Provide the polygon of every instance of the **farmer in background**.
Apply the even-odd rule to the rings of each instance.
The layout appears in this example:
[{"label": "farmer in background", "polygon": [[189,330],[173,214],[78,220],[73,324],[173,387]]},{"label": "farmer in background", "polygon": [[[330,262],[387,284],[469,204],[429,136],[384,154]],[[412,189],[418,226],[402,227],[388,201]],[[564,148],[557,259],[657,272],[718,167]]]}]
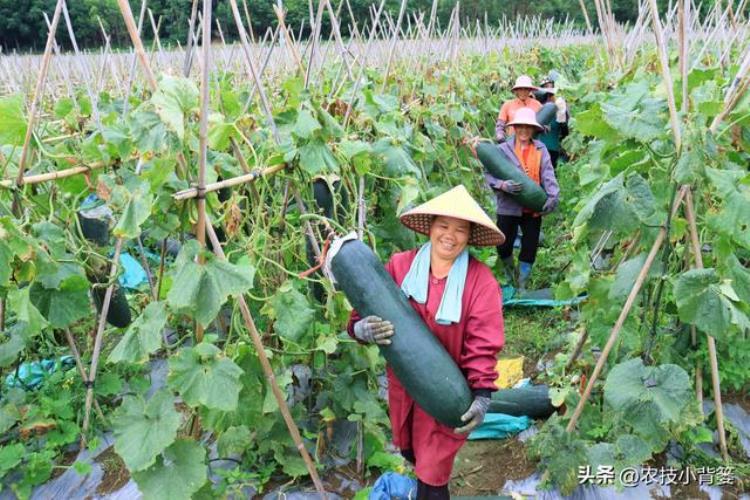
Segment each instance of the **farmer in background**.
[{"label": "farmer in background", "polygon": [[[499,286],[490,269],[468,253],[467,245],[492,246],[502,244],[506,238],[461,184],[401,216],[400,220],[408,228],[429,236],[429,241],[419,248],[392,255],[385,268],[407,297],[411,305],[462,371],[474,396],[473,402],[461,419],[466,425],[455,429],[442,425],[415,403],[391,370],[387,367],[389,411],[394,443],[405,458],[414,465],[418,482],[417,499],[449,499],[448,485],[455,456],[466,440],[468,433],[482,423],[489,407],[491,392],[495,390],[496,356],[504,344],[502,301]],[[362,343],[390,344],[393,334],[409,336],[410,332],[394,332],[393,324],[375,316],[361,317],[353,310],[348,327],[349,334]]]},{"label": "farmer in background", "polygon": [[538,112],[542,105],[533,97],[532,92],[538,89],[533,84],[531,79],[528,75],[523,75],[518,77],[512,89],[515,98],[504,103],[501,108],[496,123],[496,139],[499,143],[505,141],[507,137],[514,133],[510,123],[515,117],[516,112],[520,109],[525,108],[531,108],[534,112]]},{"label": "farmer in background", "polygon": [[537,139],[546,145],[550,155],[552,166],[556,169],[560,156],[564,154],[561,144],[561,142],[569,133],[568,123],[570,117],[566,101],[561,97],[556,95],[555,83],[556,79],[554,73],[550,73],[550,76],[543,80],[541,86],[535,93],[542,106],[548,102],[553,102],[557,108],[555,120],[549,125],[548,129],[539,135]]},{"label": "farmer in background", "polygon": [[[516,112],[514,120],[508,123],[515,128],[515,135],[497,146],[513,163],[531,179],[542,187],[547,195],[547,200],[543,207],[542,213],[536,213],[521,206],[512,196],[522,193],[522,184],[509,180],[500,180],[485,171],[485,179],[496,194],[497,225],[506,237],[505,242],[498,246],[498,255],[504,264],[507,282],[515,282],[519,288],[524,289],[529,278],[537,254],[542,217],[555,209],[559,199],[559,188],[547,148],[542,142],[533,139],[534,133],[543,131],[543,127],[536,121],[535,111],[530,108],[522,108]],[[517,283],[515,278],[516,272],[513,257],[513,245],[519,226],[522,232]]]}]

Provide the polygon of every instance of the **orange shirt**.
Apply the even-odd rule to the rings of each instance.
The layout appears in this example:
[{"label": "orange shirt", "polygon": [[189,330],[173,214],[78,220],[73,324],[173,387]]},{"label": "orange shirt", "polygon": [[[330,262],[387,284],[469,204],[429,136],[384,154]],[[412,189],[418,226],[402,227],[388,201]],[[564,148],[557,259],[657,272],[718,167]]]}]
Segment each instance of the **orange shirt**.
[{"label": "orange shirt", "polygon": [[[498,120],[502,121],[506,124],[513,120],[515,113],[520,109],[524,107],[531,108],[536,113],[541,109],[542,105],[539,101],[530,96],[525,102],[524,102],[517,98],[504,102],[501,108],[498,116]],[[506,129],[506,135],[511,135],[513,132],[511,127]]]}]

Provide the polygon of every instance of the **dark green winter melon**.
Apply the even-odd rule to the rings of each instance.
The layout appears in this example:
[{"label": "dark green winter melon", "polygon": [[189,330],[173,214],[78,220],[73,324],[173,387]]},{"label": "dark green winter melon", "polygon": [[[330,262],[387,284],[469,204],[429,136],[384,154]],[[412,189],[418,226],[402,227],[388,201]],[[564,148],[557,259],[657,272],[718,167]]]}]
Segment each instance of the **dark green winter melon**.
[{"label": "dark green winter melon", "polygon": [[495,177],[502,180],[512,180],[522,185],[522,191],[518,194],[507,194],[524,207],[537,212],[541,212],[547,199],[547,195],[540,185],[539,185],[530,178],[519,168],[501,151],[497,145],[487,142],[482,142],[477,145],[476,150],[478,158],[488,172]]},{"label": "dark green winter melon", "polygon": [[387,272],[371,249],[359,240],[345,242],[332,260],[331,268],[340,289],[344,292],[352,305],[362,317],[375,315],[393,323],[396,332],[390,345],[379,346],[382,354],[407,392],[420,407],[442,424],[453,428],[463,425],[459,417],[468,410],[473,398],[464,376],[452,358],[409,303],[406,297]]}]

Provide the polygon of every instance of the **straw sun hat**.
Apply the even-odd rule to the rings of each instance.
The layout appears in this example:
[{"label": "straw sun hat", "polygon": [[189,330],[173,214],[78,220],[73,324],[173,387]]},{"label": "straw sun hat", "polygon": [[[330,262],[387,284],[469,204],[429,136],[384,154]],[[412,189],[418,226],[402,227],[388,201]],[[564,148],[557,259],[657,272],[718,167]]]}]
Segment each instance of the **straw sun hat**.
[{"label": "straw sun hat", "polygon": [[429,235],[430,229],[434,216],[446,216],[466,220],[473,224],[468,244],[478,246],[495,246],[500,245],[505,241],[505,237],[489,217],[471,196],[463,185],[458,185],[450,190],[401,215],[400,220],[407,227],[421,234]]},{"label": "straw sun hat", "polygon": [[526,75],[520,75],[516,80],[512,90],[523,89],[537,90],[537,87],[533,85],[532,79]]},{"label": "straw sun hat", "polygon": [[531,108],[525,107],[517,110],[515,114],[513,119],[507,124],[508,126],[525,125],[536,127],[538,131],[542,131],[545,129],[536,121],[536,114]]}]

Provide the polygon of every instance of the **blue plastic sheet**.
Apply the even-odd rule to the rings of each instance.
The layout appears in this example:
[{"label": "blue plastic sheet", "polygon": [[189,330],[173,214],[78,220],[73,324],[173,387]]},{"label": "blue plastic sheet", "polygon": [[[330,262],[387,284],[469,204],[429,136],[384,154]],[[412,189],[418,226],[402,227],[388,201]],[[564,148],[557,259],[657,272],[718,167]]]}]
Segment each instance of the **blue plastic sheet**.
[{"label": "blue plastic sheet", "polygon": [[532,425],[532,420],[526,416],[517,417],[499,413],[487,413],[484,422],[469,435],[468,440],[499,439],[503,439],[512,436],[525,430]]},{"label": "blue plastic sheet", "polygon": [[587,298],[585,295],[565,300],[555,300],[551,288],[546,288],[538,290],[517,291],[513,286],[507,285],[502,287],[503,297],[503,306],[508,307],[514,306],[523,307],[558,307],[578,304]]},{"label": "blue plastic sheet", "polygon": [[19,387],[26,390],[30,390],[38,388],[48,376],[61,369],[66,370],[71,368],[76,365],[73,356],[62,356],[56,360],[52,359],[44,359],[40,361],[29,362],[25,362],[20,365],[17,370],[12,371],[5,379],[5,388]]},{"label": "blue plastic sheet", "polygon": [[388,500],[392,499],[399,500],[406,500],[412,498],[416,498],[417,481],[413,479],[394,472],[386,472],[377,479],[370,492],[368,500]]},{"label": "blue plastic sheet", "polygon": [[124,287],[130,289],[137,289],[142,284],[148,281],[147,275],[144,269],[138,261],[126,251],[120,254],[120,263],[123,268],[123,272],[119,277],[119,283]]}]

